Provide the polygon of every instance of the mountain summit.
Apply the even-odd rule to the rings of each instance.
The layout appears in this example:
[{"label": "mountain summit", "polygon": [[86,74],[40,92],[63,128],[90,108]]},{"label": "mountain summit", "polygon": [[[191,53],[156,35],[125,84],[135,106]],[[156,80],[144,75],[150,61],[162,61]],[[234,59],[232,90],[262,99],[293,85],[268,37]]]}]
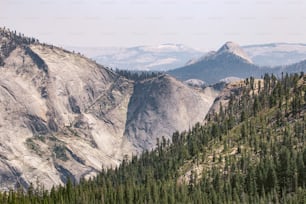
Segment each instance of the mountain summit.
[{"label": "mountain summit", "polygon": [[245,78],[251,76],[256,77],[260,77],[267,73],[272,73],[275,75],[280,76],[282,72],[294,73],[297,72],[305,72],[305,60],[291,65],[270,67],[254,64],[250,57],[246,53],[243,49],[250,49],[247,47],[241,48],[237,43],[231,42],[227,42],[216,51],[212,51],[201,57],[195,60],[190,61],[184,66],[167,72],[180,80],[185,81],[192,79],[198,79],[206,82],[211,85],[220,81],[227,81],[230,79]]},{"label": "mountain summit", "polygon": [[183,81],[191,79],[199,79],[205,81],[210,84],[216,83],[223,79],[227,77],[233,77],[244,78],[250,76],[260,76],[261,72],[258,66],[254,65],[252,61],[239,45],[233,42],[227,42],[217,51],[212,51],[208,53],[204,56],[187,64],[183,67],[169,71],[170,74],[174,76]]},{"label": "mountain summit", "polygon": [[240,57],[245,60],[249,63],[253,63],[252,61],[246,53],[238,44],[234,42],[228,41],[217,51],[216,55],[221,55],[225,53],[228,53],[233,54]]}]

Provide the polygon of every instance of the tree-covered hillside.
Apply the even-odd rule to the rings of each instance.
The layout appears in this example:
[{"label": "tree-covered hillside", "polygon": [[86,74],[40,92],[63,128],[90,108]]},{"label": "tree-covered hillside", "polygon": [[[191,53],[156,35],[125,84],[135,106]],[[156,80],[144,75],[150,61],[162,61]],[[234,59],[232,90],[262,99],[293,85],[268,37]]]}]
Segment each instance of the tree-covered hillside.
[{"label": "tree-covered hillside", "polygon": [[306,88],[305,75],[301,73],[292,75],[285,75],[280,79],[266,74],[262,80],[246,79],[239,89],[239,92],[231,96],[227,107],[220,106],[220,110],[208,115],[206,125],[198,124],[187,132],[173,134],[172,142],[162,139],[155,150],[145,152],[139,157],[134,156],[131,160],[125,159],[120,166],[114,169],[106,169],[96,177],[89,180],[82,180],[77,185],[69,181],[64,187],[54,187],[49,193],[42,188],[37,189],[29,188],[27,192],[20,190],[16,192],[6,192],[0,194],[0,203],[114,203],[306,203]]}]

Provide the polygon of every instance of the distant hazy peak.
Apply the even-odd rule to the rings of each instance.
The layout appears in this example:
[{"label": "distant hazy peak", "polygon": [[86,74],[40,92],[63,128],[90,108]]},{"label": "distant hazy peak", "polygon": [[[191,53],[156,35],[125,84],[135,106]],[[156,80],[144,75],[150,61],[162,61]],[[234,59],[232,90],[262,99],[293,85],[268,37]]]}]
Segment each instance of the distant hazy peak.
[{"label": "distant hazy peak", "polygon": [[234,42],[229,41],[227,42],[217,51],[217,55],[225,53],[231,53],[240,57],[247,61],[249,63],[253,63],[252,61],[249,57],[238,44]]},{"label": "distant hazy peak", "polygon": [[217,51],[211,51],[207,53],[203,56],[199,58],[195,58],[188,61],[185,65],[186,66],[188,66],[202,61],[211,60],[215,60],[215,58],[224,54],[229,54],[237,56],[242,59],[246,61],[248,63],[253,64],[252,60],[250,58],[246,52],[236,43],[234,42],[228,41]]}]

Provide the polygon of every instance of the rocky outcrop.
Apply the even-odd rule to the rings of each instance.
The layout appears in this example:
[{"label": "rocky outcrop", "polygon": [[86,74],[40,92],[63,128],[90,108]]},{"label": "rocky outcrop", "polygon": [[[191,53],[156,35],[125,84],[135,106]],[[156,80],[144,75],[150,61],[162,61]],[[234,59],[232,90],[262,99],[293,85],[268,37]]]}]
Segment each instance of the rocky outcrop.
[{"label": "rocky outcrop", "polygon": [[[13,188],[19,185],[26,187],[31,183],[35,184],[38,179],[46,188],[63,183],[68,175],[72,175],[77,180],[81,177],[90,175],[105,166],[115,166],[119,163],[123,153],[133,151],[129,148],[128,141],[125,142],[127,149],[120,150],[124,135],[117,133],[124,130],[124,122],[116,127],[110,127],[100,120],[95,115],[86,113],[86,109],[93,103],[96,98],[104,93],[116,78],[115,74],[86,59],[60,49],[39,45],[17,46],[4,61],[5,66],[0,68],[0,93],[1,99],[0,110],[1,114],[0,121],[0,135],[1,145],[0,150],[1,160],[0,169],[2,169],[0,181],[1,189]],[[104,144],[109,142],[114,145]]]}]

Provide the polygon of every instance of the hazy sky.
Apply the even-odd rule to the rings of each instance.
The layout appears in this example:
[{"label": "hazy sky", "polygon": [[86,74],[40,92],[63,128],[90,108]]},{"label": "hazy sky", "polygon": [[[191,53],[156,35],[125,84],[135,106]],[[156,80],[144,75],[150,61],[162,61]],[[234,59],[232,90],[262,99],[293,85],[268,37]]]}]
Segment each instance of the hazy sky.
[{"label": "hazy sky", "polygon": [[234,41],[242,45],[272,42],[297,42],[306,43],[306,0],[300,0],[120,0],[0,0],[0,25],[37,38],[41,41],[58,45],[101,47],[102,46],[121,46],[152,45],[164,43],[179,43],[206,51],[220,47],[226,41]]}]

